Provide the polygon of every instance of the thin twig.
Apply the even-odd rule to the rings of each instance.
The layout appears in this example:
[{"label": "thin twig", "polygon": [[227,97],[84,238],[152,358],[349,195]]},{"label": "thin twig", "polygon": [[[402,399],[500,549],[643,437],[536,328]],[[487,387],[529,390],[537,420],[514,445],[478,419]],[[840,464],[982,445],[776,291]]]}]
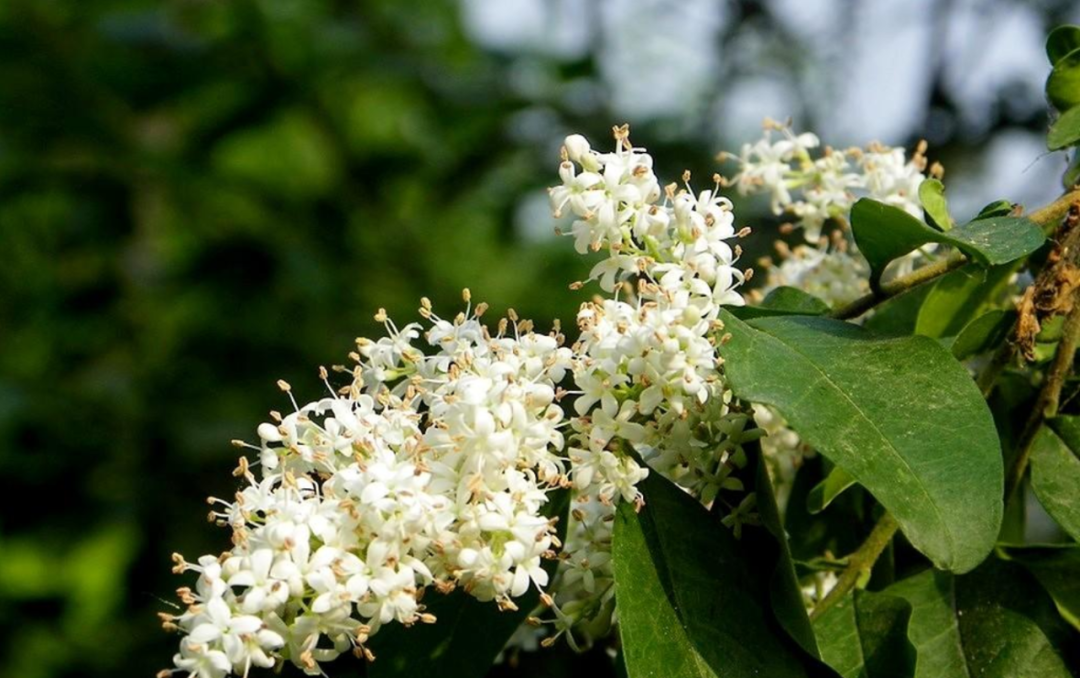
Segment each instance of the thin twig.
[{"label": "thin twig", "polygon": [[955,252],[933,263],[915,270],[911,273],[882,284],[879,291],[869,293],[851,302],[832,311],[828,316],[838,319],[850,319],[860,316],[883,302],[917,286],[935,279],[968,263],[967,258],[959,252]]},{"label": "thin twig", "polygon": [[836,584],[826,596],[814,607],[809,616],[812,621],[817,619],[827,610],[836,604],[868,574],[899,528],[897,521],[886,512],[878,521],[864,543],[848,557],[848,565],[840,575]]},{"label": "thin twig", "polygon": [[[832,311],[830,317],[838,319],[850,319],[860,316],[880,304],[900,294],[939,277],[966,264],[968,260],[962,253],[955,252],[945,258],[881,285],[879,292],[872,292]],[[1080,189],[1074,189],[1050,204],[1034,211],[1027,215],[1028,219],[1041,226],[1045,231],[1054,226],[1065,216],[1071,204],[1080,199]]]}]

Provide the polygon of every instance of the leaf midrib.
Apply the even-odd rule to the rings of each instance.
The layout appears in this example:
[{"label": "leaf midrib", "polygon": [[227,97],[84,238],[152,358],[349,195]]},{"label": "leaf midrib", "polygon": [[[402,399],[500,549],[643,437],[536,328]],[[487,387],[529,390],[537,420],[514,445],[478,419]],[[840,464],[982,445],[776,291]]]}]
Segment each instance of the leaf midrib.
[{"label": "leaf midrib", "polygon": [[[839,385],[835,383],[821,367],[810,357],[796,348],[764,330],[747,323],[751,328],[767,337],[767,338],[803,358],[817,373],[819,377],[833,387],[850,405],[871,428],[899,460],[908,471],[930,506],[940,527],[944,533],[949,546],[949,552],[953,561],[956,556],[954,539],[945,521],[941,510],[927,489],[923,481],[910,464],[870,417],[861,409]],[[862,478],[855,477],[859,482],[865,484]],[[818,445],[810,445],[817,449]],[[749,351],[753,351],[752,345]]]},{"label": "leaf midrib", "polygon": [[[687,608],[680,589],[672,572],[670,563],[672,555],[668,540],[664,538],[665,531],[660,529],[652,512],[646,507],[649,524],[659,544],[662,557],[662,563],[657,564],[657,575],[666,580],[661,586],[671,591],[671,595],[675,598],[674,612],[680,623],[680,628],[688,646],[692,651],[699,674],[707,678],[716,678],[716,673],[697,649],[695,644],[692,640],[686,613]],[[676,556],[675,562],[679,561]]]}]

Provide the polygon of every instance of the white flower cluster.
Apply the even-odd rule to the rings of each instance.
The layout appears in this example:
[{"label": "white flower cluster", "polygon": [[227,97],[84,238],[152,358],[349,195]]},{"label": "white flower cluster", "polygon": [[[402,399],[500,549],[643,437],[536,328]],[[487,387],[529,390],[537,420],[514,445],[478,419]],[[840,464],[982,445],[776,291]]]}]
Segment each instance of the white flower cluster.
[{"label": "white flower cluster", "polygon": [[177,571],[199,572],[196,590],[180,589],[187,611],[178,616],[163,615],[167,627],[184,631],[174,669],[199,678],[216,678],[289,660],[311,675],[322,674],[319,665],[349,650],[373,658],[363,643],[385,623],[435,622],[418,599],[429,585],[444,593],[459,586],[475,597],[507,608],[531,586],[546,587],[549,575],[541,563],[559,547],[553,520],[543,514],[550,490],[569,485],[563,447],[564,412],[556,402],[556,387],[572,365],[571,355],[558,334],[536,335],[528,322],[501,323],[499,335],[493,337],[479,321],[483,306],[447,322],[434,315],[425,299],[421,313],[430,323],[423,336],[432,349],[426,354],[414,345],[423,328],[413,323],[399,330],[379,311],[389,335],[377,341],[358,340],[352,384],[324,398],[259,427],[259,477],[242,460],[238,472],[249,485],[210,515],[233,530],[233,548],[220,557],[205,556],[192,565],[176,555]]},{"label": "white flower cluster", "polygon": [[715,340],[720,305],[744,303],[736,289],[745,276],[734,266],[740,251],[727,243],[736,236],[730,202],[718,194],[719,186],[694,194],[684,174],[685,190],[673,183],[661,189],[649,155],[629,143],[627,127],[615,128],[616,151],[597,153],[582,136],[567,137],[559,173],[563,184],[549,190],[556,217],[568,208],[576,218],[571,229],[579,252],[604,250],[607,256],[594,266],[590,277],[612,296],[583,304],[577,316],[581,335],[575,346],[574,382],[578,390],[568,452],[575,495],[554,610],[559,633],[611,610],[610,543],[615,499],[641,502],[637,485],[651,469],[673,480],[707,504],[717,500],[720,491],[744,489],[731,472],[746,463],[741,444],[756,439],[762,432],[748,427],[749,417],[731,408],[730,395],[719,374]]},{"label": "white flower cluster", "polygon": [[[874,143],[866,147],[840,151],[827,147],[816,157],[810,152],[821,146],[818,137],[811,133],[795,134],[789,127],[767,120],[763,138],[752,144],[745,144],[738,158],[740,169],[733,182],[742,194],[768,192],[774,213],[791,215],[809,244],[790,249],[781,243],[781,263],[770,267],[763,293],[780,286],[793,286],[814,295],[831,305],[849,302],[867,292],[869,267],[846,231],[850,210],[858,198],[867,197],[898,207],[921,220],[922,208],[918,196],[919,187],[925,178],[926,160],[922,143],[909,160],[903,150]],[[934,246],[930,245],[901,258],[890,267],[889,276],[906,274],[922,263]],[[845,228],[826,239],[822,235],[823,227],[830,218]]]},{"label": "white flower cluster", "polygon": [[782,286],[794,287],[817,297],[833,308],[848,303],[869,292],[869,266],[864,257],[855,252],[841,239],[837,239],[829,249],[800,244],[791,249],[782,241],[776,241],[780,261],[778,265],[767,259],[760,262],[766,272],[766,281],[761,291],[762,295]]},{"label": "white flower cluster", "polygon": [[[767,120],[763,138],[752,144],[744,144],[738,159],[741,168],[733,180],[741,194],[768,192],[772,209],[777,215],[787,212],[795,217],[808,242],[818,244],[824,222],[830,219],[846,219],[854,202],[860,197],[867,197],[898,207],[921,219],[922,209],[917,190],[926,176],[925,144],[921,144],[909,160],[903,150],[874,143],[865,148],[838,150],[826,147],[816,159],[810,151],[821,146],[818,137],[811,133],[795,134],[789,127]],[[773,132],[779,132],[780,139],[773,139]]]}]

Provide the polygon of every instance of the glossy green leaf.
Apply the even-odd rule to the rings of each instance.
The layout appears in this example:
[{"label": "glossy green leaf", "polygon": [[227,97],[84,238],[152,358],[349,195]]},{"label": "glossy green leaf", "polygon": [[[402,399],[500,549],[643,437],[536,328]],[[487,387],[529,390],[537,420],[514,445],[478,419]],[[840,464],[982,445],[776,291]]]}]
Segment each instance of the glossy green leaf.
[{"label": "glossy green leaf", "polygon": [[912,606],[908,635],[917,652],[918,659],[916,671],[913,675],[917,678],[969,678],[967,671],[967,660],[963,652],[957,617],[955,583],[957,578],[948,573],[929,570],[898,582],[887,588],[886,592],[906,599]]},{"label": "glossy green leaf", "polygon": [[864,198],[857,201],[851,210],[851,223],[854,237],[860,251],[866,258],[871,268],[871,283],[876,284],[888,263],[928,243],[937,242],[944,234],[928,226],[901,209],[876,201]]},{"label": "glossy green leaf", "polygon": [[845,678],[892,678],[912,675],[915,669],[916,656],[914,648],[906,635],[912,607],[908,601],[899,597],[862,591],[856,591],[828,610],[813,623],[824,661]]},{"label": "glossy green leaf", "polygon": [[731,312],[738,317],[744,319],[790,315],[821,315],[827,313],[830,309],[824,301],[797,288],[782,286],[771,291],[762,301],[760,305],[749,305],[737,307],[731,307]]},{"label": "glossy green leaf", "polygon": [[1030,463],[1032,490],[1045,510],[1072,539],[1080,540],[1080,460],[1073,446],[1080,444],[1080,417],[1056,417],[1051,423],[1051,428],[1043,427],[1035,439]]},{"label": "glossy green leaf", "polygon": [[947,238],[938,242],[954,245],[974,260],[988,266],[996,266],[1014,261],[1035,251],[1045,242],[1045,236],[1038,225],[1026,218],[1002,216],[980,218],[957,227],[950,231]]},{"label": "glossy green leaf", "polygon": [[1058,150],[1075,145],[1080,141],[1080,106],[1074,106],[1062,114],[1053,124],[1048,132],[1047,143],[1049,150]]},{"label": "glossy green leaf", "polygon": [[891,585],[883,593],[904,597],[913,607],[907,634],[918,652],[915,678],[1014,678],[1020,677],[1065,678],[1072,675],[1066,667],[1073,659],[1068,643],[1071,630],[1059,617],[1052,601],[1030,574],[1019,565],[992,558],[965,577],[929,570]]},{"label": "glossy green leaf", "polygon": [[754,570],[741,551],[740,542],[698,502],[666,480],[652,473],[641,485],[646,503],[638,513],[630,502],[621,503],[616,516],[613,540],[613,558],[620,633],[629,678],[700,678],[756,676],[805,676],[822,674],[822,669],[781,631],[773,618],[763,581],[769,574]]},{"label": "glossy green leaf", "polygon": [[512,635],[539,602],[539,598],[531,593],[518,603],[519,611],[500,612],[494,602],[480,602],[461,589],[446,595],[429,592],[423,602],[437,619],[435,624],[418,624],[406,629],[399,624],[388,625],[372,638],[369,644],[377,659],[367,667],[367,677],[382,678],[437,674],[454,678],[483,677]]},{"label": "glossy green leaf", "polygon": [[999,549],[1005,557],[1022,565],[1037,579],[1039,583],[1054,601],[1062,617],[1075,628],[1080,630],[1080,546],[1074,544],[1046,546],[1002,547]]},{"label": "glossy green leaf", "polygon": [[1013,212],[1014,206],[1010,201],[1004,200],[998,200],[984,206],[975,218],[975,220],[989,218],[993,217],[1008,216]]},{"label": "glossy green leaf", "polygon": [[957,336],[969,323],[1005,299],[1008,281],[1015,271],[1015,266],[1005,265],[987,269],[974,266],[966,266],[946,274],[936,281],[920,309],[915,331],[920,335],[936,338]]},{"label": "glossy green leaf", "polygon": [[1046,95],[1050,102],[1059,110],[1064,111],[1080,104],[1080,48],[1075,48],[1056,62],[1046,83]]},{"label": "glossy green leaf", "polygon": [[966,370],[937,342],[923,337],[883,339],[849,323],[822,318],[792,317],[762,318],[744,322],[723,310],[720,315],[729,338],[720,348],[728,381],[738,398],[774,406],[805,441],[859,481],[897,519],[911,543],[942,568],[962,572],[975,567],[991,550],[1001,523],[1003,474],[999,442],[989,410]]},{"label": "glossy green leaf", "polygon": [[818,315],[826,313],[830,310],[828,305],[822,300],[800,289],[788,286],[781,286],[770,291],[763,300],[760,307],[805,315]]},{"label": "glossy green leaf", "polygon": [[975,262],[988,266],[1008,263],[1036,250],[1046,240],[1041,230],[1029,220],[1018,217],[989,217],[975,220],[944,233],[928,226],[901,209],[863,197],[855,203],[851,213],[853,234],[860,251],[871,265],[871,283],[876,284],[889,262],[929,243],[941,243],[956,247]]},{"label": "glossy green leaf", "polygon": [[[481,678],[486,675],[496,657],[516,630],[539,605],[539,594],[534,586],[527,593],[515,600],[518,611],[501,611],[494,602],[482,602],[458,588],[446,596],[430,591],[423,601],[428,611],[436,616],[435,624],[417,624],[407,629],[399,624],[388,624],[372,637],[369,646],[376,655],[376,661],[367,666],[368,678],[406,678],[425,675],[437,675],[443,678]],[[558,533],[561,539],[565,537],[566,513],[569,507],[569,491],[563,490],[556,493],[545,507],[545,514],[563,516],[558,525]],[[552,576],[558,561],[552,560],[544,563],[543,568]]]},{"label": "glossy green leaf", "polygon": [[1019,491],[1006,504],[1001,528],[998,539],[999,543],[1023,543],[1025,534],[1027,530],[1028,519],[1026,502],[1023,497],[1024,491]]},{"label": "glossy green leaf", "polygon": [[958,360],[964,360],[991,350],[1000,345],[1006,340],[1016,319],[1016,312],[1011,310],[993,310],[971,321],[960,333],[950,347],[953,356]]},{"label": "glossy green leaf", "polygon": [[944,185],[938,179],[928,178],[921,183],[918,190],[920,202],[925,212],[934,225],[945,231],[950,230],[954,224],[948,210],[947,201],[944,194]]},{"label": "glossy green leaf", "polygon": [[862,325],[868,329],[878,334],[892,336],[906,336],[914,333],[917,320],[922,305],[932,289],[932,285],[927,284],[918,286],[888,300],[876,308]]},{"label": "glossy green leaf", "polygon": [[823,481],[819,483],[811,490],[807,500],[808,511],[813,514],[821,512],[838,496],[847,489],[855,485],[857,481],[841,467],[835,467]]},{"label": "glossy green leaf", "polygon": [[1062,25],[1051,30],[1046,41],[1046,51],[1051,67],[1075,49],[1080,48],[1080,26],[1070,25]]}]

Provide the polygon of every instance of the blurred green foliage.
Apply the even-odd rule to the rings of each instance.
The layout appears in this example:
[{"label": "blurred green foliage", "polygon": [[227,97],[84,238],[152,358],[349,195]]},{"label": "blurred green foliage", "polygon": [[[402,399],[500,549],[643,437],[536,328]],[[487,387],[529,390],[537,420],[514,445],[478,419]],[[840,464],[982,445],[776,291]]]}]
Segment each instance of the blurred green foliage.
[{"label": "blurred green foliage", "polygon": [[[383,306],[399,321],[413,321],[420,296],[429,296],[443,316],[456,314],[466,285],[497,314],[512,306],[544,328],[557,318],[568,324],[581,297],[566,288],[589,270],[567,240],[547,236],[554,224],[541,210],[522,210],[555,176],[559,139],[572,130],[605,140],[611,124],[623,121],[597,96],[570,95],[569,84],[585,82],[598,70],[592,55],[556,62],[526,54],[525,70],[551,86],[526,94],[520,60],[479,49],[462,33],[457,3],[389,0],[5,0],[0,3],[0,676],[26,678],[148,676],[169,664],[177,639],[160,631],[155,615],[185,580],[169,574],[169,555],[219,552],[228,536],[197,517],[205,495],[232,496],[233,438],[250,438],[269,410],[288,406],[273,381],[284,377],[303,400],[318,396],[317,365],[343,362],[355,336],[379,333],[372,314]],[[674,177],[687,165],[705,177],[714,170],[711,146],[677,123],[657,124],[642,135],[661,162],[663,176]],[[573,661],[562,645],[540,663],[522,662],[523,675],[604,674],[611,666],[602,649]],[[753,27],[770,19],[761,2],[732,2]]]},{"label": "blurred green foliage", "polygon": [[583,267],[564,240],[523,241],[513,227],[517,199],[552,178],[556,150],[508,139],[507,118],[528,104],[506,90],[504,63],[475,49],[459,32],[456,7],[441,3],[293,1],[79,2],[0,2],[0,597],[0,675],[26,677],[149,675],[170,663],[176,639],[160,631],[155,615],[183,582],[169,573],[169,553],[214,553],[227,546],[227,533],[199,520],[205,494],[232,495],[233,438],[248,438],[269,409],[287,405],[273,383],[279,376],[293,382],[300,398],[318,396],[317,365],[343,361],[356,335],[378,332],[371,318],[380,305],[405,322],[414,319],[420,295],[428,295],[445,316],[457,313],[465,285],[500,311],[511,305],[545,325],[576,307],[564,283],[583,275]]}]

